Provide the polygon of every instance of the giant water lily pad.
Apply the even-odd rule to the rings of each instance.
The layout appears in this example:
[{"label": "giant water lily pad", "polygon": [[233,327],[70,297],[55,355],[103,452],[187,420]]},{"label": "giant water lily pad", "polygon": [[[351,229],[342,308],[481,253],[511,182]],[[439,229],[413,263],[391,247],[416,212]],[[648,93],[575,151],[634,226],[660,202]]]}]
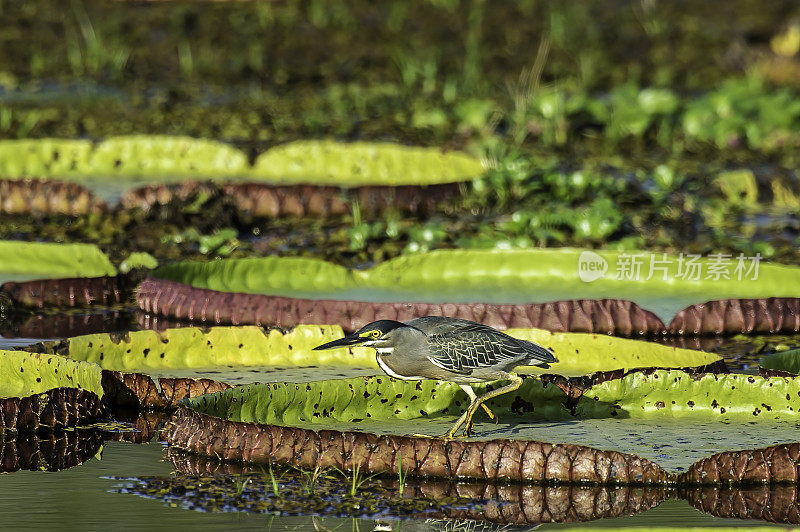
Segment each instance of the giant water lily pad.
[{"label": "giant water lily pad", "polygon": [[794,349],[787,351],[774,353],[764,357],[760,364],[760,367],[769,370],[776,370],[782,372],[790,373],[796,375],[800,374],[800,350]]},{"label": "giant water lily pad", "polygon": [[4,177],[53,177],[66,179],[110,181],[120,179],[146,181],[183,178],[239,179],[243,178],[286,183],[299,183],[353,187],[364,185],[427,185],[465,181],[477,178],[485,171],[479,159],[460,152],[444,152],[435,148],[414,147],[388,143],[317,141],[302,141],[275,147],[260,155],[251,167],[245,153],[229,145],[211,140],[161,135],[132,135],[114,137],[95,143],[86,140],[50,139],[5,140],[0,142],[0,174]]},{"label": "giant water lily pad", "polygon": [[[122,334],[97,334],[75,337],[56,350],[75,359],[97,363],[105,369],[120,371],[151,371],[155,370],[233,367],[292,367],[315,366],[349,368],[377,368],[374,349],[360,347],[313,351],[313,347],[343,336],[342,327],[329,325],[303,325],[284,332],[276,329],[266,330],[256,326],[170,329],[163,331],[139,331]],[[559,359],[548,371],[565,375],[580,375],[603,371],[648,367],[693,367],[707,365],[720,360],[718,355],[646,342],[599,335],[572,333],[555,333],[534,329],[509,330],[512,336],[534,341],[553,349]],[[528,368],[520,371],[542,371]]]},{"label": "giant water lily pad", "polygon": [[313,347],[341,336],[341,329],[337,326],[299,326],[285,333],[279,330],[267,331],[258,327],[218,327],[203,329],[190,327],[155,331],[138,331],[121,334],[105,333],[81,336],[70,339],[66,348],[57,350],[74,359],[97,363],[105,369],[120,371],[139,371],[173,369],[215,368],[229,366],[300,366],[307,365],[362,366],[370,363],[362,348],[357,357],[344,350],[312,351]]},{"label": "giant water lily pad", "polygon": [[110,138],[96,145],[88,167],[82,170],[87,174],[94,174],[105,177],[118,176],[126,176],[150,179],[156,177],[160,179],[202,175],[211,177],[230,176],[244,173],[249,166],[245,154],[231,146],[215,141],[185,137],[136,135]]},{"label": "giant water lily pad", "polygon": [[659,370],[651,372],[634,372],[621,379],[613,379],[596,385],[585,392],[577,411],[583,415],[618,415],[628,417],[646,417],[719,416],[725,419],[745,419],[749,421],[761,419],[791,419],[800,418],[800,378],[765,377],[737,374],[714,374],[692,375],[682,371],[670,370]]},{"label": "giant water lily pad", "polygon": [[52,355],[14,351],[0,351],[0,431],[29,431],[44,427],[57,427],[72,426],[98,417],[101,411],[100,399],[103,395],[101,380],[101,370],[99,366]]},{"label": "giant water lily pad", "polygon": [[511,329],[506,331],[509,335],[534,342],[554,350],[558,359],[547,372],[567,376],[582,375],[602,371],[651,367],[676,368],[695,367],[708,365],[722,359],[717,355],[701,351],[667,346],[660,344],[638,340],[619,338],[606,335],[579,333],[555,333],[540,329]]},{"label": "giant water lily pad", "polygon": [[217,176],[242,173],[249,167],[246,156],[235,148],[213,141],[183,137],[134,135],[130,136],[113,137],[96,144],[85,140],[44,139],[7,140],[0,142],[0,173],[5,177],[53,177],[70,179],[83,178],[117,179],[121,176],[141,178],[160,178],[191,175]]},{"label": "giant water lily pad", "polygon": [[50,279],[68,277],[98,277],[116,274],[116,270],[106,255],[95,245],[78,243],[68,244],[10,241],[0,241],[0,281],[23,281],[35,279]]},{"label": "giant water lily pad", "polygon": [[0,212],[13,215],[28,214],[62,215],[75,216],[90,214],[99,214],[106,211],[107,205],[81,184],[56,180],[23,178],[19,179],[0,179]]},{"label": "giant water lily pad", "polygon": [[[694,264],[692,272],[700,272],[697,279],[687,273],[686,258],[645,253],[635,254],[607,251],[589,252],[584,250],[564,248],[521,250],[443,250],[399,257],[365,270],[350,270],[318,260],[270,257],[258,259],[231,259],[204,263],[188,262],[166,266],[155,271],[154,277],[220,292],[327,300],[341,306],[347,302],[453,304],[454,309],[495,320],[493,313],[531,313],[532,309],[520,308],[491,309],[490,305],[511,305],[611,298],[631,301],[662,319],[661,330],[681,309],[711,300],[761,300],[768,298],[799,298],[800,268],[789,266],[761,263],[743,258],[741,270],[738,258],[727,257],[727,268],[720,267],[718,259],[699,259]],[[800,325],[787,317],[795,314],[790,302],[774,308],[767,304],[754,303],[752,313],[745,302],[729,308],[710,308],[716,314],[697,318],[724,321],[727,310],[739,317],[730,324],[744,329],[774,326],[796,328]],[[193,301],[189,294],[180,299],[171,298],[173,305],[186,309]],[[569,320],[580,319],[585,310],[578,304]],[[198,293],[196,297],[213,304],[214,293]],[[592,276],[580,268],[587,263],[593,264]],[[152,308],[159,306],[141,297],[139,303]],[[638,270],[630,271],[629,262],[639,262]],[[256,303],[241,301],[239,306],[252,307]],[[198,301],[192,312],[200,314]],[[747,317],[754,312],[756,323]],[[643,327],[653,328],[652,324],[643,323]],[[507,316],[506,321],[518,318]]]},{"label": "giant water lily pad", "polygon": [[4,177],[33,177],[66,176],[72,174],[88,164],[92,149],[92,142],[85,140],[57,139],[22,139],[20,140],[5,140],[0,143],[0,174]]},{"label": "giant water lily pad", "polygon": [[253,170],[253,176],[277,182],[298,183],[311,183],[351,187],[363,185],[422,185],[457,182],[475,179],[485,171],[479,160],[466,154],[457,152],[443,152],[439,149],[403,146],[391,143],[316,141],[295,142],[272,148],[257,158]]},{"label": "giant water lily pad", "polygon": [[614,484],[651,484],[664,482],[668,477],[664,470],[650,461],[631,455],[568,444],[556,445],[538,441],[514,441],[506,440],[453,442],[434,438],[385,435],[331,430],[315,431],[306,429],[230,421],[182,407],[176,413],[166,435],[167,441],[177,448],[221,459],[267,463],[277,462],[309,468],[337,468],[341,470],[367,471],[397,475],[400,467],[407,475],[444,478],[474,478],[510,481]]},{"label": "giant water lily pad", "polygon": [[[476,428],[477,439],[484,442],[507,438],[515,440],[545,440],[554,444],[569,443],[639,455],[655,462],[671,471],[685,471],[696,461],[719,451],[796,442],[800,418],[798,411],[800,385],[797,380],[736,375],[693,374],[677,370],[633,371],[624,376],[595,384],[576,397],[542,379],[528,378],[519,390],[491,400],[489,404],[498,418],[497,425],[486,421],[479,412]],[[365,431],[378,435],[421,434],[436,436],[444,433],[468,404],[468,397],[454,384],[429,381],[405,382],[379,377],[303,383],[280,383],[242,386],[184,401],[187,406],[201,415],[239,425],[298,427],[312,430]],[[484,387],[476,386],[480,394]]]},{"label": "giant water lily pad", "polygon": [[[534,377],[526,379],[520,390],[492,399],[492,409],[498,414],[523,415],[526,419],[615,418],[649,418],[653,419],[690,418],[701,420],[756,421],[789,420],[800,421],[800,379],[773,378],[728,374],[692,374],[679,370],[632,371],[623,377],[595,384],[584,391],[576,403],[563,390]],[[238,421],[288,425],[327,422],[414,420],[434,416],[460,414],[469,402],[465,393],[454,383],[439,383],[430,380],[400,381],[384,377],[367,377],[350,379],[297,383],[256,384],[228,389],[220,393],[191,399],[190,403],[201,412]],[[476,392],[480,393],[487,385],[475,385]]]}]

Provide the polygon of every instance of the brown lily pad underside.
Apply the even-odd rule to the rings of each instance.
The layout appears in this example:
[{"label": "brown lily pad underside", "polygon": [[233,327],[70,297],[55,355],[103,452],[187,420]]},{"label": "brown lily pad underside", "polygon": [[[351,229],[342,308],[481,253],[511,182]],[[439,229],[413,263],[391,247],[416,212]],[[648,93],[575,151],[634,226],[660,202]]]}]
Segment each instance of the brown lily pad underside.
[{"label": "brown lily pad underside", "polygon": [[256,294],[234,293],[193,287],[184,283],[148,277],[139,286],[136,295],[137,304],[143,311],[180,319],[221,324],[248,324],[289,327],[301,324],[329,323],[340,324],[346,331],[353,331],[376,319],[392,319],[403,321],[426,315],[444,315],[477,321],[500,329],[517,328],[540,328],[560,332],[584,332],[628,336],[665,334],[690,335],[737,333],[800,332],[800,298],[734,299],[709,302],[690,306],[680,311],[667,326],[654,314],[629,301],[612,299],[594,300],[569,300],[553,302],[505,305],[476,303],[392,303],[306,299]]},{"label": "brown lily pad underside", "polygon": [[166,431],[166,441],[179,449],[225,460],[265,463],[272,462],[306,468],[331,468],[397,475],[401,456],[404,473],[412,477],[483,479],[506,481],[613,484],[655,484],[667,481],[669,476],[660,466],[645,459],[613,451],[603,451],[578,445],[506,440],[478,441],[450,441],[434,438],[386,435],[328,430],[315,431],[301,428],[236,422],[220,419],[179,406],[170,426]]},{"label": "brown lily pad underside", "polygon": [[94,305],[100,305],[107,306],[129,302],[138,281],[136,273],[124,275],[96,277],[97,278],[73,278],[49,279],[20,282],[6,282],[0,288],[4,292],[10,297],[16,306],[29,308],[62,307],[86,307]]},{"label": "brown lily pad underside", "polygon": [[776,445],[760,449],[722,452],[700,460],[693,464],[681,478],[682,482],[690,484],[721,484],[744,485],[784,483],[797,484],[800,480],[800,443]]},{"label": "brown lily pad underside", "polygon": [[460,195],[459,184],[444,184],[424,186],[364,186],[352,188],[310,185],[272,185],[261,183],[230,183],[217,184],[210,182],[191,181],[178,184],[152,184],[123,193],[119,205],[125,209],[140,209],[147,212],[156,206],[190,202],[200,196],[208,198],[225,197],[232,200],[238,210],[260,218],[275,218],[287,216],[324,216],[345,214],[350,212],[356,201],[362,214],[378,214],[388,209],[417,214],[428,214],[453,204]]},{"label": "brown lily pad underside", "polygon": [[75,388],[55,388],[44,393],[20,398],[6,398],[0,399],[0,433],[7,431],[28,432],[43,428],[73,427],[80,424],[84,424],[97,420],[102,416],[104,411],[99,397],[91,392]]},{"label": "brown lily pad underside", "polygon": [[75,216],[105,212],[107,207],[104,201],[98,198],[86,188],[76,183],[45,179],[23,178],[25,179],[0,179],[0,213],[13,215],[24,214],[31,214],[62,215]]},{"label": "brown lily pad underside", "polygon": [[13,472],[21,470],[40,471],[59,471],[76,466],[95,456],[101,448],[103,441],[102,435],[99,431],[91,429],[79,429],[68,431],[41,431],[36,434],[22,434],[16,435],[0,434],[0,472]]},{"label": "brown lily pad underside", "polygon": [[410,478],[475,479],[504,482],[620,485],[624,484],[645,485],[666,484],[688,486],[705,484],[739,486],[800,483],[800,443],[774,445],[761,449],[722,452],[697,461],[683,474],[668,473],[657,464],[634,455],[577,445],[515,440],[476,441],[388,435],[308,429],[231,421],[204,414],[180,405],[164,433],[166,441],[179,450],[223,461],[246,462],[255,464],[274,463],[304,468],[331,468],[397,475],[401,455],[404,471]]},{"label": "brown lily pad underside", "polygon": [[230,388],[229,384],[208,379],[176,378],[160,378],[157,385],[153,378],[143,374],[102,370],[102,384],[104,392],[104,401],[113,407],[122,408],[170,409],[175,407],[182,400],[187,398],[220,391]]}]

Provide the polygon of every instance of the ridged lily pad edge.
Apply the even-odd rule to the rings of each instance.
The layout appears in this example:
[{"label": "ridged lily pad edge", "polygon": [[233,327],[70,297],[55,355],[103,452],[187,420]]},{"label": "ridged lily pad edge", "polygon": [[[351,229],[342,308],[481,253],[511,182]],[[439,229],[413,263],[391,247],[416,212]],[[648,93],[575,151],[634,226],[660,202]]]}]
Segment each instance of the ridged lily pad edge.
[{"label": "ridged lily pad edge", "polygon": [[[569,523],[636,514],[657,506],[672,494],[671,488],[662,486],[596,485],[555,485],[533,486],[522,483],[513,484],[490,481],[440,480],[404,478],[402,498],[421,502],[420,498],[435,504],[445,502],[441,509],[428,509],[423,513],[425,518],[471,519],[505,525],[531,525],[549,522]],[[230,486],[229,475],[248,475],[256,492],[268,490],[269,477],[262,476],[263,465],[225,462],[189,453],[170,447],[167,451],[167,458],[177,475],[170,477],[149,477],[136,479],[145,490],[134,489],[135,493],[153,495],[166,501],[179,504],[187,485],[196,483],[199,477],[213,476],[222,481],[212,483],[209,488]],[[385,475],[374,480],[376,487],[387,491],[386,496],[397,497],[400,487],[399,479]],[[304,472],[284,467],[279,474],[285,478],[301,479]],[[473,502],[464,505],[449,503],[457,499]],[[260,511],[260,508],[239,508],[244,511]],[[306,513],[302,506],[297,513],[301,515]],[[338,512],[339,508],[331,507],[331,511]],[[327,510],[321,509],[323,516]]]},{"label": "ridged lily pad edge", "polygon": [[0,387],[0,432],[27,432],[45,428],[69,427],[102,417],[104,410],[101,400],[103,393],[99,366],[48,354],[0,350],[0,373],[2,380]]},{"label": "ridged lily pad edge", "polygon": [[136,287],[142,276],[141,271],[133,270],[129,273],[112,276],[63,278],[55,279],[45,279],[21,282],[7,282],[0,285],[0,291],[7,294],[16,307],[39,309],[58,307],[72,308],[76,307],[107,306],[125,303],[132,300]]},{"label": "ridged lily pad edge", "polygon": [[113,408],[121,408],[155,410],[170,410],[175,408],[181,401],[185,399],[228,389],[232,386],[226,383],[209,379],[179,378],[161,378],[155,379],[145,374],[103,370],[102,375],[102,383],[104,391],[104,402]]},{"label": "ridged lily pad edge", "polygon": [[[104,369],[134,372],[149,372],[153,370],[222,367],[304,367],[313,366],[349,368],[372,368],[379,374],[374,349],[359,347],[314,351],[313,347],[343,337],[342,329],[337,325],[300,325],[291,329],[265,329],[255,326],[213,327],[209,328],[181,327],[160,331],[146,330],[121,333],[99,333],[37,344],[28,349],[66,356],[75,360],[97,363]],[[580,333],[555,333],[540,329],[516,329],[508,331],[511,336],[535,342],[553,350],[560,360],[551,366],[550,371],[562,375],[586,375],[601,371],[612,371],[652,367],[656,364],[674,368],[708,365],[721,360],[718,355],[637,340]],[[521,373],[542,372],[529,368],[519,368]]]},{"label": "ridged lily pad edge", "polygon": [[[358,204],[362,215],[379,214],[389,209],[415,214],[429,214],[441,209],[451,209],[460,196],[460,185],[453,183],[426,185],[377,186],[367,185],[344,188],[321,185],[276,185],[255,182],[243,183],[232,181],[204,181],[192,180],[179,183],[147,185],[124,191],[113,210],[139,210],[147,212],[158,206],[182,203],[200,196],[212,198],[217,197],[231,201],[239,212],[257,218],[302,217],[335,216],[350,213],[354,202]],[[107,213],[113,209],[104,200],[96,196],[89,188],[77,183],[47,178],[25,178],[21,179],[0,179],[0,213],[12,215],[31,215],[35,214],[75,216]]]},{"label": "ridged lily pad edge", "polygon": [[259,464],[276,463],[311,469],[315,467],[398,475],[401,455],[404,474],[414,477],[454,479],[474,479],[547,484],[624,484],[645,485],[662,484],[693,485],[697,484],[752,485],[797,483],[800,463],[800,443],[775,445],[761,449],[724,452],[699,460],[684,474],[669,473],[653,462],[633,455],[612,451],[605,451],[579,445],[513,440],[470,441],[408,436],[376,435],[367,433],[309,429],[230,421],[204,414],[180,405],[165,435],[167,443],[178,449],[219,460]]},{"label": "ridged lily pad edge", "polygon": [[560,332],[581,332],[631,336],[775,333],[800,331],[800,298],[732,299],[706,302],[683,308],[667,326],[654,314],[629,301],[608,299],[596,300],[565,300],[546,303],[519,304],[371,302],[344,300],[323,300],[221,291],[194,287],[186,283],[149,276],[137,287],[135,296],[137,304],[142,311],[180,319],[217,324],[291,326],[316,323],[336,323],[351,332],[376,319],[392,319],[403,321],[426,315],[442,315],[473,320],[501,329],[516,328],[540,328]]},{"label": "ridged lily pad edge", "polygon": [[299,428],[228,421],[197,412],[180,405],[166,433],[166,441],[176,448],[225,460],[261,463],[276,463],[308,468],[336,468],[346,471],[358,470],[373,473],[398,474],[401,455],[405,474],[414,477],[477,479],[498,479],[506,481],[617,484],[656,484],[669,481],[669,476],[660,466],[642,458],[613,451],[602,451],[578,445],[506,440],[479,441],[447,440],[406,436],[379,436],[367,433],[328,430],[316,431]]},{"label": "ridged lily pad edge", "polygon": [[77,216],[89,214],[101,214],[108,211],[108,206],[104,201],[96,196],[87,188],[77,183],[51,179],[24,178],[20,179],[0,179],[0,213],[12,215],[26,215],[35,214]]},{"label": "ridged lily pad edge", "polygon": [[429,214],[438,210],[452,208],[460,196],[460,185],[453,183],[426,185],[379,186],[373,185],[352,186],[347,188],[319,185],[276,185],[257,183],[187,181],[179,184],[153,184],[127,191],[120,198],[119,209],[138,209],[146,212],[157,206],[188,201],[198,196],[221,197],[231,201],[238,211],[257,218],[306,217],[322,217],[351,213],[354,204],[358,205],[362,215],[378,214],[390,209],[415,214]]}]

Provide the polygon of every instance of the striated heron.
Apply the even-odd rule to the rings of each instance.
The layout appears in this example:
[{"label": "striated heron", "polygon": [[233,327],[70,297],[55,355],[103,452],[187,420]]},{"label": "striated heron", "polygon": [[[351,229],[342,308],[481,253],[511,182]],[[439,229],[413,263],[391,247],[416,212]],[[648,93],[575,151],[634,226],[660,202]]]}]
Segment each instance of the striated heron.
[{"label": "striated heron", "polygon": [[[404,380],[433,379],[458,383],[471,399],[469,407],[445,436],[452,439],[463,424],[464,434],[469,436],[473,423],[473,417],[479,406],[483,406],[491,418],[495,417],[483,402],[519,388],[523,378],[510,373],[516,366],[531,365],[549,369],[549,363],[557,362],[552,351],[532,342],[516,339],[493,328],[476,322],[448,317],[428,316],[408,321],[380,320],[370,323],[352,334],[313,348],[317,350],[360,345],[375,348],[378,366],[390,376]],[[488,382],[503,379],[512,383],[477,397],[471,383]]]}]

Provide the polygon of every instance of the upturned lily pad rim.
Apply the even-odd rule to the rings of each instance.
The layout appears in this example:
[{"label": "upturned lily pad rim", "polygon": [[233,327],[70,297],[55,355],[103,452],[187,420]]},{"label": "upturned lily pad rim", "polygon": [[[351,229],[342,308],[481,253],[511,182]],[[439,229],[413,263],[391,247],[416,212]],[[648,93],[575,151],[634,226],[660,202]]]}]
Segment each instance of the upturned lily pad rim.
[{"label": "upturned lily pad rim", "polygon": [[[314,347],[343,336],[342,328],[337,325],[301,325],[286,331],[249,326],[198,328],[192,327],[169,329],[160,332],[147,330],[123,333],[101,333],[75,337],[58,343],[56,350],[74,359],[96,363],[104,369],[118,371],[146,371],[169,369],[254,366],[299,367],[309,366],[378,368],[374,349],[361,347],[314,351]],[[554,333],[540,329],[516,329],[507,331],[510,335],[538,343],[554,350],[560,359],[547,370],[525,367],[517,368],[521,372],[556,373],[566,375],[583,375],[598,372],[657,366],[668,367],[684,367],[708,365],[720,360],[719,355],[643,341],[596,334],[576,333]]]},{"label": "upturned lily pad rim", "polygon": [[[643,252],[623,252],[569,248],[545,248],[520,250],[440,250],[400,256],[365,270],[353,270],[315,259],[272,257],[222,260],[204,263],[186,261],[158,268],[152,276],[216,291],[342,301],[511,304],[583,299],[617,299],[633,301],[643,308],[652,311],[666,324],[681,310],[691,305],[717,300],[782,297],[791,298],[800,297],[800,267],[759,262],[758,278],[738,280],[733,264],[727,269],[730,278],[687,280],[677,278],[679,257]],[[637,255],[656,261],[672,261],[648,279],[649,272],[644,268],[638,278],[616,278],[612,270],[588,283],[581,279],[581,264],[594,260],[607,266],[624,263]],[[700,259],[697,263],[709,270],[716,260]]]},{"label": "upturned lily pad rim", "polygon": [[328,185],[350,187],[369,185],[427,185],[468,181],[480,177],[484,170],[481,161],[463,152],[385,142],[341,142],[323,139],[305,140],[275,146],[261,154],[254,165],[250,165],[246,153],[232,146],[215,140],[182,136],[136,134],[109,137],[99,141],[53,138],[0,140],[0,169],[1,177],[50,177],[93,184],[108,184],[122,179],[129,182],[173,181],[201,177],[234,181],[244,180],[288,184]]},{"label": "upturned lily pad rim", "polygon": [[[677,369],[632,370],[620,377],[602,381],[584,388],[571,388],[569,397],[562,387],[554,385],[551,379],[527,378],[519,390],[493,399],[491,407],[497,415],[513,414],[549,420],[623,418],[678,419],[721,419],[744,422],[800,418],[797,398],[800,394],[800,378],[762,377],[738,374],[693,374]],[[348,423],[361,420],[377,421],[410,420],[460,414],[469,400],[455,383],[425,380],[417,381],[400,381],[383,376],[298,383],[251,384],[185,400],[183,404],[202,413],[228,420],[310,428],[319,423]],[[475,385],[478,396],[487,385]]]},{"label": "upturned lily pad rim", "polygon": [[72,278],[80,277],[89,278],[116,275],[117,271],[107,256],[95,244],[73,243],[63,244],[59,243],[0,240],[0,281],[23,281],[43,279]]},{"label": "upturned lily pad rim", "polygon": [[100,398],[103,398],[102,373],[100,366],[55,355],[17,351],[0,350],[0,398],[25,397],[43,393],[58,388],[74,388],[92,392]]}]

